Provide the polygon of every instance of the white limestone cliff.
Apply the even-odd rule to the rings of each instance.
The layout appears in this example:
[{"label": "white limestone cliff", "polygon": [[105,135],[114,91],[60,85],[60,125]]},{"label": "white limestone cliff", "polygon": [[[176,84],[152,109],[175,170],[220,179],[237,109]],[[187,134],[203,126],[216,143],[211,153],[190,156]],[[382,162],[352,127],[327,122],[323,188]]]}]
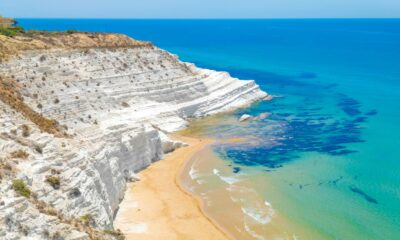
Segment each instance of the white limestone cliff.
[{"label": "white limestone cliff", "polygon": [[[174,55],[153,46],[135,47],[32,50],[26,51],[0,64],[0,75],[14,79],[18,83],[23,100],[30,108],[48,118],[57,120],[60,125],[65,127],[68,137],[59,137],[40,131],[38,127],[16,110],[0,100],[0,159],[13,173],[0,177],[0,239],[87,239],[90,235],[64,218],[90,218],[90,225],[97,229],[113,230],[113,218],[124,195],[127,181],[134,180],[136,172],[163,158],[163,154],[170,152],[184,144],[169,139],[165,134],[186,127],[189,119],[233,110],[263,99],[269,96],[253,81],[245,81],[233,78],[228,73],[198,68],[192,64],[180,62]],[[34,194],[34,202],[18,194],[11,188],[13,179],[23,179]],[[35,203],[40,202],[55,209],[58,213],[52,214],[38,208]],[[29,155],[26,160],[11,156],[16,150],[22,150]],[[50,176],[56,176],[61,182],[56,188],[45,180]],[[28,126],[30,134],[23,134],[23,126]]]}]

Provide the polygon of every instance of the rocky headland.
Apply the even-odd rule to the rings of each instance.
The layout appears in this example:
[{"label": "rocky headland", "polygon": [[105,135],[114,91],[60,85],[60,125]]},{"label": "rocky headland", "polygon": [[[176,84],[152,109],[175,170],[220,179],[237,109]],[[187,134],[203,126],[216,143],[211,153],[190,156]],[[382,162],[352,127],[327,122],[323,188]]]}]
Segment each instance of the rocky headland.
[{"label": "rocky headland", "polygon": [[164,154],[181,147],[184,143],[169,139],[167,134],[186,127],[190,119],[233,110],[268,97],[253,80],[246,81],[233,78],[227,73],[198,68],[192,64],[179,61],[177,57],[147,42],[141,42],[120,34],[32,32],[11,37],[0,36],[0,239],[122,239],[123,235],[112,226],[119,204],[124,196],[127,182],[137,179],[135,173],[163,158]]}]

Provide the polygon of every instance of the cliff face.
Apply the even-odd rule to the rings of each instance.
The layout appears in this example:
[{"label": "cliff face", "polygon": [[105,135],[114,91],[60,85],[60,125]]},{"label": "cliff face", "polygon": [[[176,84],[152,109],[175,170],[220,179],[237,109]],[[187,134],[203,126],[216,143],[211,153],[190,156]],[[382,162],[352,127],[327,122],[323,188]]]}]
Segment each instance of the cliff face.
[{"label": "cliff face", "polygon": [[[164,153],[171,151],[183,144],[169,139],[163,132],[171,132],[185,127],[188,118],[199,117],[235,109],[268,97],[253,81],[243,81],[230,77],[227,73],[198,68],[191,64],[180,62],[175,56],[148,43],[139,42],[122,35],[98,34],[64,34],[60,35],[11,38],[1,37],[0,47],[8,58],[0,64],[0,75],[5,96],[14,97],[7,93],[13,90],[26,108],[19,107],[1,98],[0,109],[0,239],[18,239],[24,236],[40,239],[51,238],[58,235],[68,239],[85,239],[93,236],[93,232],[112,229],[113,217],[124,194],[127,181],[135,180],[135,173],[155,161],[162,159]],[[14,179],[22,179],[31,192],[30,197],[22,197],[11,187]],[[34,121],[27,115],[27,111],[54,123],[48,131],[41,126],[42,121]],[[106,231],[102,238],[116,237],[115,232]]]}]

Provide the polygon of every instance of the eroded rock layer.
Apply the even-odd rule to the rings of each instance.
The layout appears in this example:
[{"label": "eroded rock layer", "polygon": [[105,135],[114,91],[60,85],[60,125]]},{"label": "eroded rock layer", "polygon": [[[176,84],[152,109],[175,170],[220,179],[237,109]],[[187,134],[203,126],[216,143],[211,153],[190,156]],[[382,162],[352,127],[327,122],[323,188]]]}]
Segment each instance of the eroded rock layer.
[{"label": "eroded rock layer", "polygon": [[[40,124],[27,117],[25,110],[11,105],[6,101],[0,102],[0,239],[19,239],[25,237],[44,239],[60,236],[66,239],[87,239],[101,232],[102,238],[118,238],[118,233],[113,230],[113,218],[124,195],[127,181],[135,180],[135,173],[155,161],[162,159],[164,153],[172,151],[183,144],[169,139],[165,134],[185,127],[189,118],[205,116],[245,106],[268,96],[252,81],[244,81],[233,78],[227,73],[198,68],[192,64],[180,62],[175,56],[148,43],[143,44],[120,35],[106,37],[97,35],[95,43],[79,45],[75,48],[69,43],[67,47],[58,41],[50,47],[25,47],[15,55],[0,64],[1,81],[10,81],[17,92],[29,110],[55,123],[60,134],[41,128]],[[16,183],[19,178],[31,193],[24,197]],[[97,44],[106,38],[124,43],[110,46]],[[79,39],[87,37],[82,35]]]}]

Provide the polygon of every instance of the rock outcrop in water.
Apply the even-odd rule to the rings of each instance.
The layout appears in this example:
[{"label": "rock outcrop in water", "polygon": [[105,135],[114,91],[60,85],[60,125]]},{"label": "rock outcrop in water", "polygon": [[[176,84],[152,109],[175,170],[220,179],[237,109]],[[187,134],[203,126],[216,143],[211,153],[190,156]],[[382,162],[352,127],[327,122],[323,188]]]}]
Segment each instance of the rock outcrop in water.
[{"label": "rock outcrop in water", "polygon": [[0,239],[113,239],[121,237],[119,232],[113,230],[113,218],[124,195],[127,181],[135,179],[134,173],[163,158],[164,153],[172,151],[184,144],[170,139],[164,134],[186,127],[188,119],[228,111],[264,99],[267,95],[252,81],[243,81],[230,77],[228,73],[198,68],[192,64],[180,62],[177,57],[150,44],[134,40],[122,35],[84,33],[62,34],[39,33],[29,36],[19,36],[12,38],[0,36],[0,49],[2,56],[0,67],[1,84],[0,121]]}]

